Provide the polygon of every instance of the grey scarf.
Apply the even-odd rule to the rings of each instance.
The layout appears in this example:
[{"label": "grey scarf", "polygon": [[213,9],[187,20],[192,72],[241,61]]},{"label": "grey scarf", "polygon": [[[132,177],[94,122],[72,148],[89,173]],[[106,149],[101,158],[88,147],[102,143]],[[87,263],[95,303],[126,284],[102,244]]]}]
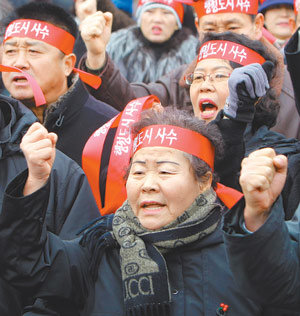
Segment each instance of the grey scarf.
[{"label": "grey scarf", "polygon": [[189,208],[180,216],[176,220],[156,231],[147,230],[140,223],[127,201],[112,215],[105,216],[88,225],[80,242],[81,245],[88,248],[91,254],[90,269],[93,279],[97,279],[99,266],[103,253],[109,248],[120,248],[120,262],[122,277],[125,316],[141,315],[150,316],[166,316],[170,315],[171,298],[167,267],[163,254],[188,244],[198,241],[216,230],[221,218],[222,205],[216,201],[216,194],[212,187],[198,196]]},{"label": "grey scarf", "polygon": [[192,205],[180,216],[175,220],[158,231],[151,231],[144,228],[132,211],[130,206],[127,201],[122,206],[115,214],[112,225],[113,229],[113,235],[120,247],[120,261],[123,285],[124,304],[126,308],[126,315],[149,315],[153,316],[169,315],[171,298],[167,267],[164,259],[163,254],[174,249],[191,243],[203,238],[209,234],[216,230],[221,214],[221,205],[216,203],[216,195],[212,188],[197,197]]}]

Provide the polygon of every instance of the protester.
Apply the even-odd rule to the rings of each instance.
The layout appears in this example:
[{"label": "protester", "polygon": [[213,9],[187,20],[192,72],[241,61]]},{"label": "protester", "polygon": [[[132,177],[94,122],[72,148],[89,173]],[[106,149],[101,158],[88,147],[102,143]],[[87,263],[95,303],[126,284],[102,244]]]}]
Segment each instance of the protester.
[{"label": "protester", "polygon": [[[16,67],[32,75],[36,80],[45,95],[46,105],[36,107],[33,98],[33,93],[29,84],[23,75],[15,72],[3,72],[3,81],[6,88],[12,96],[26,104],[50,132],[55,132],[59,137],[57,148],[81,165],[81,155],[85,142],[96,128],[105,123],[117,113],[113,108],[94,99],[86,90],[75,71],[74,66],[76,59],[72,52],[75,39],[77,35],[77,27],[72,17],[61,8],[48,3],[38,2],[32,2],[15,10],[8,18],[6,22],[7,27],[4,39],[2,65]],[[87,79],[85,74],[80,74],[81,77]]]},{"label": "protester", "polygon": [[[43,213],[49,191],[47,179],[41,188],[33,193],[26,174],[21,175],[10,184],[6,192],[4,208],[0,220],[0,250],[3,246],[1,240],[5,237],[9,246],[2,259],[5,269],[3,276],[15,285],[24,286],[29,291],[38,284],[46,306],[53,307],[57,314],[87,315],[103,313],[107,315],[125,314],[178,315],[224,315],[228,313],[238,316],[242,310],[244,315],[270,315],[274,310],[271,306],[264,309],[258,301],[252,301],[236,288],[228,269],[220,227],[224,205],[221,201],[227,199],[231,207],[240,196],[235,196],[236,192],[224,188],[221,195],[213,170],[214,155],[219,155],[222,144],[219,132],[212,126],[172,108],[161,113],[153,112],[144,113],[143,119],[135,126],[133,135],[137,137],[126,183],[128,199],[114,216],[105,217],[90,226],[79,240],[66,243],[43,229],[28,229],[21,215],[27,204],[28,218]],[[32,260],[27,262],[26,255],[19,259],[22,264],[15,266],[11,256],[19,258],[15,241],[11,233],[16,225],[24,241],[30,237],[32,249],[26,248],[26,253]],[[26,157],[30,158],[26,138],[22,144]],[[38,170],[45,175],[50,173],[47,162],[45,168]],[[211,293],[203,305],[204,293]],[[190,146],[188,141],[202,145],[198,147]],[[34,172],[29,161],[29,175]],[[16,190],[15,180],[21,185]]]},{"label": "protester", "polygon": [[[287,160],[285,156],[276,154],[272,148],[265,148],[253,153],[243,161],[240,180],[246,200],[238,204],[225,216],[224,231],[225,243],[232,272],[235,278],[236,284],[246,291],[249,298],[254,299],[258,298],[263,305],[272,304],[277,310],[279,315],[291,315],[299,313],[300,304],[299,289],[299,221],[284,222],[284,212],[281,206],[279,195],[285,180],[287,168]],[[282,308],[289,308],[289,312],[283,312]],[[246,198],[251,195],[251,199]]]},{"label": "protester", "polygon": [[[284,191],[284,208],[289,211],[287,218],[292,216],[299,203],[298,193],[298,183],[300,179],[296,176],[299,168],[300,150],[300,143],[295,139],[287,139],[282,135],[269,130],[275,124],[279,106],[275,91],[269,88],[269,80],[272,82],[278,63],[274,55],[270,54],[262,43],[258,41],[253,41],[244,36],[228,32],[219,34],[215,33],[206,33],[200,51],[201,58],[196,66],[188,68],[192,72],[186,76],[191,85],[190,95],[193,105],[194,114],[199,118],[206,121],[213,121],[225,105],[227,100],[230,106],[226,108],[225,114],[232,120],[222,120],[223,115],[221,112],[216,123],[220,129],[226,144],[226,155],[220,162],[216,162],[216,168],[223,184],[239,189],[238,175],[242,158],[257,149],[266,146],[273,147],[279,152],[293,157],[289,168],[290,176]],[[259,65],[251,63],[263,63],[263,61],[270,60],[271,68],[265,65],[265,70]],[[97,172],[90,167],[87,174],[93,174]],[[234,74],[233,78],[231,74],[233,69],[240,67]],[[97,197],[99,189],[93,190],[95,197]],[[214,51],[223,52],[215,56]],[[228,77],[232,82],[228,88]],[[90,184],[94,187],[93,183],[99,184],[96,180]],[[246,83],[245,89],[240,89]],[[199,75],[203,80],[198,79]]]},{"label": "protester", "polygon": [[[70,239],[75,238],[76,234],[81,226],[94,218],[99,216],[99,212],[84,173],[76,163],[59,151],[57,151],[56,158],[53,167],[53,176],[51,180],[52,193],[51,202],[48,206],[46,218],[47,226],[49,230],[65,239]],[[36,140],[36,147],[43,134],[47,133],[46,129],[39,123],[35,123],[37,119],[34,114],[21,103],[14,99],[0,95],[0,171],[0,208],[1,210],[4,191],[8,183],[27,167],[26,161],[20,149],[20,142],[27,129],[30,128],[32,136],[31,137]],[[34,123],[34,127],[30,127]]]},{"label": "protester", "polygon": [[[99,216],[99,211],[84,173],[76,163],[58,150],[56,153],[56,158],[53,164],[53,175],[50,186],[52,192],[50,198],[51,201],[48,205],[45,218],[46,225],[49,230],[65,239],[74,239],[80,227],[91,220]],[[1,95],[0,96],[0,201],[0,211],[2,208],[3,195],[6,187],[10,181],[27,168],[26,161],[20,148],[20,143],[23,136],[29,127],[35,122],[31,135],[36,141],[34,146],[39,146],[39,136],[47,132],[43,126],[36,122],[37,118],[31,111],[17,100]],[[24,304],[32,304],[32,299],[15,292],[9,285],[0,280],[0,314],[4,316],[21,315]]]},{"label": "protester", "polygon": [[[286,156],[277,155],[270,147],[253,153],[243,161],[240,183],[245,187],[244,193],[250,191],[255,193],[256,197],[249,206],[244,207],[243,202],[231,211],[226,217],[224,228],[225,238],[229,260],[237,284],[247,291],[249,297],[254,298],[259,296],[261,301],[265,304],[271,303],[279,309],[287,305],[292,311],[299,311],[300,304],[299,287],[299,206],[292,221],[284,222],[285,216],[279,195],[285,181],[293,180],[295,178],[288,174]],[[297,89],[297,81],[298,37],[298,30],[286,44],[285,51],[287,61],[295,91],[296,103],[299,111],[299,99]],[[246,186],[244,182],[245,177],[252,182]],[[294,157],[288,159],[289,165]],[[255,170],[258,165],[261,170]],[[253,254],[259,252],[259,256]]]},{"label": "protester", "polygon": [[[189,65],[183,65],[172,72],[160,78],[155,82],[146,85],[142,83],[129,83],[120,73],[109,57],[104,51],[109,39],[109,33],[108,31],[110,23],[109,18],[102,17],[101,24],[95,23],[95,27],[98,27],[102,35],[92,37],[91,30],[83,27],[81,33],[88,51],[87,59],[83,58],[80,68],[99,75],[104,81],[98,90],[90,89],[90,92],[98,99],[111,104],[121,111],[130,100],[146,95],[151,94],[157,95],[164,106],[169,104],[173,104],[180,108],[191,108],[188,86],[185,85],[184,76],[194,69],[196,61]],[[233,1],[233,6],[226,6],[226,10],[220,11],[215,14],[203,7],[211,3],[208,0],[204,2],[199,1],[198,14],[198,18],[197,22],[199,35],[207,31],[213,31],[222,32],[228,30],[246,35],[253,39],[260,39],[272,52],[276,53],[279,61],[283,66],[283,58],[277,48],[271,45],[266,39],[262,37],[263,17],[261,13],[257,14],[257,1],[250,1],[250,7],[239,6],[237,1]],[[277,122],[273,130],[281,133],[287,137],[295,137],[300,139],[300,119],[295,104],[292,86],[288,72],[283,73],[283,68],[279,67],[278,72],[271,84],[280,96],[280,111],[277,118]],[[205,25],[215,25],[215,28],[207,29]],[[283,86],[280,85],[284,79]]]},{"label": "protester", "polygon": [[[74,13],[78,24],[80,25],[81,21],[82,21],[88,16],[95,13],[97,11],[110,12],[113,16],[112,26],[111,27],[113,32],[126,27],[136,24],[135,20],[131,18],[125,13],[117,8],[111,0],[76,0],[74,3]],[[74,52],[77,58],[77,63],[86,51],[85,45],[79,33],[79,35],[76,40],[74,47]]]},{"label": "protester", "polygon": [[[194,114],[202,120],[212,121],[224,106],[229,93],[227,81],[233,69],[255,62],[261,62],[264,58],[259,53],[277,65],[276,59],[268,54],[261,43],[252,41],[244,37],[228,32],[224,34],[207,34],[203,43],[203,53],[195,72],[188,75],[192,85],[190,91],[194,109]],[[83,155],[83,166],[92,188],[97,203],[102,214],[111,213],[125,201],[123,186],[116,175],[122,178],[122,163],[130,153],[128,136],[125,131],[129,123],[133,121],[133,112],[136,117],[141,104],[141,98],[132,100],[125,108],[122,115],[124,122],[117,117],[115,122],[119,122],[119,133],[115,132],[115,124],[109,133],[109,126],[105,125],[95,132],[85,147]],[[269,142],[272,134],[272,143],[275,147],[274,134],[265,132],[259,130],[267,121],[269,127],[274,124],[279,106],[272,90],[268,90],[269,84],[264,70],[255,65],[253,70],[246,68],[245,74],[241,73],[237,76],[241,83],[246,79],[255,81],[255,87],[248,83],[247,87],[252,94],[244,101],[244,120],[241,124],[236,118],[232,122],[220,120],[217,123],[222,131],[223,136],[226,141],[226,159],[223,159],[217,167],[221,177],[221,181],[227,185],[239,188],[237,174],[240,169],[240,162],[244,155],[244,141],[243,136],[247,123],[251,123],[247,135],[255,146],[259,146],[257,139],[263,135]],[[112,134],[115,135],[114,146],[111,151],[108,171],[102,168],[102,161],[108,156],[100,150],[105,142],[105,138]],[[210,45],[215,46],[220,42],[220,46],[215,47],[216,51],[222,50],[223,54],[213,58],[213,53],[209,51]],[[284,146],[287,153],[293,151],[289,149],[297,141],[293,140]],[[197,76],[209,74],[209,78],[204,79],[203,83]],[[109,188],[105,192],[105,198],[101,191],[105,186]],[[257,111],[254,115],[254,105],[257,101]],[[233,107],[238,105],[239,100],[235,100]],[[247,70],[251,71],[252,77],[247,75]],[[236,94],[234,85],[232,94]],[[254,54],[253,50],[260,52]],[[193,75],[196,79],[193,83]],[[117,193],[118,198],[113,197]],[[257,129],[260,133],[256,135]],[[207,60],[207,56],[212,58]],[[256,143],[252,140],[256,138]]]},{"label": "protester", "polygon": [[293,32],[293,27],[290,21],[292,18],[295,22],[294,4],[294,0],[265,0],[260,6],[258,11],[264,15],[264,24],[267,30],[277,39],[276,42],[281,47],[283,47],[291,36]]},{"label": "protester", "polygon": [[[300,142],[295,139],[287,139],[282,135],[269,129],[275,124],[278,108],[278,100],[273,89],[268,86],[276,72],[277,62],[275,57],[269,53],[259,41],[251,41],[246,37],[228,32],[221,34],[207,33],[203,40],[202,45],[199,51],[198,62],[193,73],[188,78],[191,84],[190,93],[193,104],[194,114],[202,120],[211,121],[219,114],[216,121],[226,140],[226,155],[227,163],[223,159],[216,168],[224,184],[239,188],[232,183],[235,165],[236,184],[238,180],[238,174],[242,150],[245,157],[255,150],[264,147],[272,147],[279,153],[289,156],[289,175],[282,195],[284,208],[286,212],[286,218],[290,219],[298,206],[299,201],[298,194],[300,185],[298,176],[300,155]],[[238,151],[236,146],[239,142],[242,148]],[[223,115],[231,120],[220,120]],[[219,112],[224,106],[224,112]],[[237,51],[245,53],[239,55]],[[206,78],[208,73],[211,78]],[[224,169],[224,165],[229,166]]]},{"label": "protester", "polygon": [[[184,6],[180,1],[174,0],[169,1],[163,0],[142,0],[139,1],[136,13],[137,26],[133,26],[128,28],[113,32],[107,46],[107,52],[112,59],[118,66],[123,74],[129,82],[143,82],[148,83],[156,80],[161,76],[171,71],[180,65],[191,62],[194,58],[196,53],[197,39],[192,33],[190,29],[182,26],[184,13]],[[97,17],[91,16],[85,23],[88,27]]]}]

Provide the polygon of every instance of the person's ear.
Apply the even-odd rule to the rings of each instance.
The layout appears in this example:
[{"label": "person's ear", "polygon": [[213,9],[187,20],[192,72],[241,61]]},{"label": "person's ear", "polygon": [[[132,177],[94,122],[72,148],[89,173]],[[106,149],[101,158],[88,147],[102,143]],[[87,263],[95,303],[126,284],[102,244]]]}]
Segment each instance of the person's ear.
[{"label": "person's ear", "polygon": [[195,26],[199,36],[201,33],[201,31],[199,26],[199,22],[200,22],[198,17],[196,15],[194,20]]},{"label": "person's ear", "polygon": [[289,22],[288,20],[289,26],[290,28],[292,33],[293,33],[295,32],[297,27],[296,26],[296,20],[293,18],[289,18]]},{"label": "person's ear", "polygon": [[252,39],[259,40],[260,40],[262,36],[262,31],[264,24],[264,17],[262,13],[258,13],[255,18],[254,23],[254,38]]},{"label": "person's ear", "polygon": [[298,28],[300,25],[300,13],[298,13],[295,18],[296,23],[295,21],[296,25],[295,27]]},{"label": "person's ear", "polygon": [[198,182],[200,193],[204,192],[205,191],[211,187],[212,183],[212,173],[209,171],[207,171],[205,175],[202,176],[200,181]]},{"label": "person's ear", "polygon": [[71,53],[72,54],[65,55],[64,58],[64,72],[67,78],[70,75],[73,70],[74,67],[76,62],[76,58],[75,54]]}]

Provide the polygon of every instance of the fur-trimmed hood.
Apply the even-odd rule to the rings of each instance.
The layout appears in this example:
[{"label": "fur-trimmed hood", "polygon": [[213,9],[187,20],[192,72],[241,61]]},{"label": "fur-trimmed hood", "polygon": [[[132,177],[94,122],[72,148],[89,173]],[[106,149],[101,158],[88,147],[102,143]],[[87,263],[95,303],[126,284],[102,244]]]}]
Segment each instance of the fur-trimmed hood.
[{"label": "fur-trimmed hood", "polygon": [[183,64],[190,63],[195,57],[198,40],[189,29],[185,28],[175,32],[171,38],[166,42],[162,44],[152,43],[145,39],[139,27],[134,26],[119,31],[112,34],[110,41],[107,47],[107,51],[114,62],[118,65],[121,72],[130,82],[143,82],[147,83],[152,82]]}]

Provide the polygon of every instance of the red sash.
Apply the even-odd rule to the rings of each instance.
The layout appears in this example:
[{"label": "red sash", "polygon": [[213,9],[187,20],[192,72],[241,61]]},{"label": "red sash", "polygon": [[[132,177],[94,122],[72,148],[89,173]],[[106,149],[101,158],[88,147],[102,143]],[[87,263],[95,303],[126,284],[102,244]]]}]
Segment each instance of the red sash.
[{"label": "red sash", "polygon": [[[151,108],[154,102],[160,103],[159,99],[153,95],[152,95],[130,101],[123,111],[104,125],[94,132],[87,142],[84,148],[82,158],[82,167],[86,174],[101,214],[103,215],[115,212],[122,204],[126,199],[125,181],[124,177],[130,161],[132,146],[133,141],[130,134],[130,126],[140,119],[140,115],[143,110]],[[117,128],[109,160],[105,189],[105,197],[104,201],[101,200],[100,189],[100,178],[102,153],[105,140],[109,130],[114,128]]]}]

